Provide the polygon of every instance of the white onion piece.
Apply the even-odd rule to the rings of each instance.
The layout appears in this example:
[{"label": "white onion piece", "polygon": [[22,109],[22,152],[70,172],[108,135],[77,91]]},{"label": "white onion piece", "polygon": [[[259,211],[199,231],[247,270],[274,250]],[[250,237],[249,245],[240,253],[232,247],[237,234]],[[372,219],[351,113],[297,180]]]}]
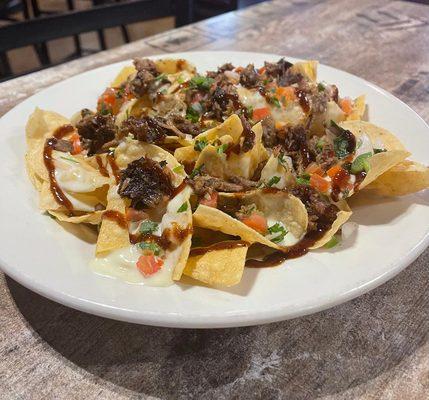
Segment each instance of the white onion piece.
[{"label": "white onion piece", "polygon": [[233,71],[225,71],[224,73],[226,77],[230,80],[234,81],[235,82],[239,82],[240,80],[240,76],[237,72]]},{"label": "white onion piece", "polygon": [[373,145],[368,135],[364,134],[358,139],[359,147],[358,144],[356,150],[355,154],[355,158],[362,154],[369,153],[373,154]]},{"label": "white onion piece", "polygon": [[348,241],[353,239],[356,237],[358,228],[358,224],[354,222],[347,222],[342,225],[341,232],[343,233],[341,234],[342,242]]}]

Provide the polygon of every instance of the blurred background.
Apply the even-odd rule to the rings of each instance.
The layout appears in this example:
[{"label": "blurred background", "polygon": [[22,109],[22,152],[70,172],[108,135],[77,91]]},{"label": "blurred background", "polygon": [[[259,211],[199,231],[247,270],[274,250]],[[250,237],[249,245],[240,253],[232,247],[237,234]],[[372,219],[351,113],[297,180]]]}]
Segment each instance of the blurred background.
[{"label": "blurred background", "polygon": [[113,0],[0,0],[0,82],[31,72],[130,42],[168,30],[217,15],[249,6],[267,0],[133,0],[129,1]]}]

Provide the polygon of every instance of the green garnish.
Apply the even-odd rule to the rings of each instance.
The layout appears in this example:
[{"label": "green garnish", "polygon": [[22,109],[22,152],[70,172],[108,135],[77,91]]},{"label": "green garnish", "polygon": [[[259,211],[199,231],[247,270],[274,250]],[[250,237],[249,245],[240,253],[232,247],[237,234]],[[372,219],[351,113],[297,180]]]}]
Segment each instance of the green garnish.
[{"label": "green garnish", "polygon": [[338,158],[343,158],[350,154],[349,149],[350,144],[348,136],[353,134],[351,132],[341,127],[332,120],[331,119],[331,124],[330,129],[336,136],[333,141],[334,143],[334,150]]},{"label": "green garnish", "polygon": [[126,110],[125,115],[126,113],[126,118],[127,120],[130,116],[130,112],[129,108],[127,109]]},{"label": "green garnish", "polygon": [[106,108],[106,106],[104,102],[101,102],[101,105],[100,114],[105,115],[111,114],[113,112],[110,109]]},{"label": "green garnish", "polygon": [[155,256],[156,255],[159,255],[161,251],[161,248],[156,243],[150,242],[141,242],[140,244],[139,242],[139,247],[143,250],[148,250],[153,252]]},{"label": "green garnish", "polygon": [[250,119],[252,117],[253,113],[253,106],[248,106],[246,112],[247,110],[247,115]]},{"label": "green garnish", "polygon": [[79,162],[72,158],[63,156],[61,156],[59,157],[65,160],[70,161],[71,161],[71,162],[79,164]]},{"label": "green garnish", "polygon": [[212,78],[206,77],[199,75],[195,75],[190,81],[190,85],[188,86],[192,89],[196,89],[208,91],[214,81]]},{"label": "green garnish", "polygon": [[268,187],[271,187],[279,182],[281,178],[278,176],[275,176],[271,177],[267,184]]},{"label": "green garnish", "polygon": [[144,234],[150,234],[154,232],[157,228],[158,227],[158,223],[155,222],[150,220],[144,220],[140,225],[140,232]]},{"label": "green garnish", "polygon": [[194,150],[201,152],[208,144],[208,142],[206,138],[203,138],[199,140],[196,140],[194,146]]},{"label": "green garnish", "polygon": [[271,239],[270,240],[275,243],[277,243],[282,242],[284,238],[288,232],[283,225],[279,223],[275,223],[275,224],[267,228],[270,235],[271,234],[279,233],[279,235]]},{"label": "green garnish", "polygon": [[374,153],[374,154],[383,153],[381,152],[385,152],[388,150],[379,148],[375,148],[373,149]]},{"label": "green garnish", "polygon": [[268,79],[264,79],[263,81],[263,85],[267,85],[269,82],[269,80]]},{"label": "green garnish", "polygon": [[177,166],[172,169],[174,171],[172,172],[178,173],[182,173],[184,170],[184,166],[180,164],[180,165]]},{"label": "green garnish", "polygon": [[164,73],[162,73],[156,77],[155,80],[155,81],[159,81],[163,80],[167,78],[167,75]]},{"label": "green garnish", "polygon": [[310,175],[306,174],[304,174],[296,178],[297,185],[298,184],[305,185],[309,185],[310,183]]},{"label": "green garnish", "polygon": [[352,162],[350,170],[353,174],[356,174],[363,171],[368,172],[370,168],[370,165],[368,161],[369,159],[372,155],[372,153],[368,152],[369,153],[364,153],[360,155]]},{"label": "green garnish", "polygon": [[327,249],[331,249],[332,248],[339,244],[340,241],[338,236],[336,235],[334,235],[323,247]]},{"label": "green garnish", "polygon": [[185,212],[188,208],[188,203],[186,202],[184,202],[179,208],[177,211],[179,213]]},{"label": "green garnish", "polygon": [[271,103],[278,108],[282,107],[281,106],[281,105],[277,97],[272,97],[270,100]]},{"label": "green garnish", "polygon": [[121,88],[118,88],[115,94],[115,97],[119,99],[122,98],[125,92],[125,88],[123,87],[119,87]]},{"label": "green garnish", "polygon": [[185,80],[183,76],[181,74],[177,79],[177,83],[181,84],[184,83]]},{"label": "green garnish", "polygon": [[316,149],[319,151],[317,152],[322,152],[325,144],[325,141],[323,139],[319,139],[316,144]]},{"label": "green garnish", "polygon": [[201,171],[204,165],[205,164],[202,164],[198,167],[193,169],[192,173],[191,171],[190,177],[191,179],[195,177],[196,176],[201,174]]},{"label": "green garnish", "polygon": [[363,142],[362,139],[358,139],[356,146],[357,150],[358,149],[362,146]]},{"label": "green garnish", "polygon": [[325,87],[322,83],[318,83],[317,88],[319,92],[325,91]]},{"label": "green garnish", "polygon": [[196,108],[195,109],[194,104],[187,108],[187,109],[185,118],[189,120],[194,123],[198,122],[200,118],[200,114]]},{"label": "green garnish", "polygon": [[216,149],[218,150],[216,150],[218,154],[222,154],[227,150],[228,146],[228,144],[226,143],[221,145]]}]

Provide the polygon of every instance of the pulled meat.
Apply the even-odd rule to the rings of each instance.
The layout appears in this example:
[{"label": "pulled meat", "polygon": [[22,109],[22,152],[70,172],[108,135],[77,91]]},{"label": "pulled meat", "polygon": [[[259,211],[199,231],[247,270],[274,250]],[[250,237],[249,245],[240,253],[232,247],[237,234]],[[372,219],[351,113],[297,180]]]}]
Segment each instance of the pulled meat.
[{"label": "pulled meat", "polygon": [[307,185],[298,185],[290,191],[302,201],[306,208],[309,216],[309,221],[308,230],[313,231],[317,230],[322,231],[329,229],[337,217],[338,208],[313,188]]},{"label": "pulled meat", "polygon": [[163,143],[170,129],[166,129],[157,117],[154,118],[146,116],[139,118],[131,116],[121,124],[120,131],[121,135],[125,136],[131,133],[137,140],[149,143],[157,143],[155,144]]},{"label": "pulled meat", "polygon": [[250,124],[247,119],[245,119],[243,115],[239,115],[240,119],[242,123],[243,129],[242,136],[245,138],[241,147],[241,151],[244,153],[250,151],[253,147],[255,143],[255,134]]},{"label": "pulled meat", "polygon": [[243,70],[240,74],[240,82],[242,86],[249,88],[256,87],[259,82],[259,76],[256,70],[255,69],[253,64],[248,64]]},{"label": "pulled meat", "polygon": [[274,119],[270,116],[265,118],[262,121],[262,126],[263,130],[262,139],[264,146],[270,148],[275,147],[278,143],[277,135],[276,132],[275,127],[275,123]]},{"label": "pulled meat", "polygon": [[147,158],[143,157],[130,163],[125,170],[121,171],[120,184],[119,182],[118,193],[121,197],[125,197],[131,199],[131,207],[140,210],[146,208],[152,208],[159,204],[166,196],[170,197],[174,191],[168,174],[164,172],[159,163]]},{"label": "pulled meat", "polygon": [[283,58],[281,58],[277,63],[273,63],[267,62],[264,63],[265,69],[266,74],[270,77],[277,79],[279,79],[284,76],[289,69],[294,65]]},{"label": "pulled meat", "polygon": [[193,123],[189,120],[179,115],[174,115],[170,118],[172,123],[177,129],[185,134],[188,134],[192,136],[196,136],[201,133],[199,124]]},{"label": "pulled meat", "polygon": [[133,94],[138,97],[142,97],[145,93],[146,94],[150,85],[159,74],[157,70],[156,65],[152,60],[146,59],[136,58],[134,61],[134,65],[137,71],[135,78],[130,82],[130,89]]},{"label": "pulled meat", "polygon": [[225,181],[221,178],[213,177],[209,175],[198,175],[188,181],[198,196],[202,196],[208,193],[212,193],[213,191],[230,192],[239,192],[244,191],[246,186],[240,183],[233,183]]},{"label": "pulled meat", "polygon": [[106,115],[91,112],[85,109],[81,111],[82,119],[77,123],[76,127],[80,136],[82,139],[83,146],[88,149],[88,155],[92,155],[100,151],[105,143],[112,141],[115,137],[116,131],[116,127],[114,123],[114,119],[110,114]]},{"label": "pulled meat", "polygon": [[307,142],[307,134],[305,129],[300,126],[295,127],[285,127],[279,130],[277,134],[281,140],[280,143],[285,150],[286,155],[290,156],[292,159],[294,167],[298,174],[302,174],[307,166],[313,161],[315,160],[315,155],[309,148]]}]

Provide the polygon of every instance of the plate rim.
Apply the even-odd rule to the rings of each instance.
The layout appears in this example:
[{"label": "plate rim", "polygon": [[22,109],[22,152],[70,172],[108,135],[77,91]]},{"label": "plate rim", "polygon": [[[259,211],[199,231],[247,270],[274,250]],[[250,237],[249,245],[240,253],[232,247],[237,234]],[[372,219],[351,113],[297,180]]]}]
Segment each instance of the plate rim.
[{"label": "plate rim", "polygon": [[[283,306],[272,308],[265,313],[260,312],[236,311],[225,314],[211,314],[194,316],[190,315],[184,315],[174,312],[170,313],[146,311],[138,311],[121,307],[116,307],[68,294],[37,281],[26,274],[18,271],[6,262],[0,253],[0,270],[20,284],[44,297],[77,310],[102,317],[128,322],[156,326],[182,328],[198,328],[202,329],[236,327],[256,325],[280,321],[320,312],[351,300],[370,291],[391,279],[417,259],[429,245],[429,228],[421,239],[415,244],[411,250],[393,263],[391,268],[375,278],[338,295],[320,304],[301,306],[298,310],[286,313]],[[429,130],[429,126],[421,116],[403,101],[379,86],[367,80],[343,70],[321,63],[319,64],[334,71],[340,71],[362,84],[371,87],[382,95],[404,106],[423,122],[424,126]],[[248,55],[249,59],[253,55],[266,55],[270,57],[283,57],[295,61],[302,59],[272,53],[216,50],[218,51],[200,51],[184,52],[149,55],[148,58],[185,57],[187,53],[194,55],[211,53],[234,54]],[[76,74],[46,87],[23,100],[2,115],[2,119],[27,102],[31,103],[31,99],[47,90],[60,85],[65,81],[106,68],[111,68],[117,65],[129,63],[130,59],[108,64]]]}]

